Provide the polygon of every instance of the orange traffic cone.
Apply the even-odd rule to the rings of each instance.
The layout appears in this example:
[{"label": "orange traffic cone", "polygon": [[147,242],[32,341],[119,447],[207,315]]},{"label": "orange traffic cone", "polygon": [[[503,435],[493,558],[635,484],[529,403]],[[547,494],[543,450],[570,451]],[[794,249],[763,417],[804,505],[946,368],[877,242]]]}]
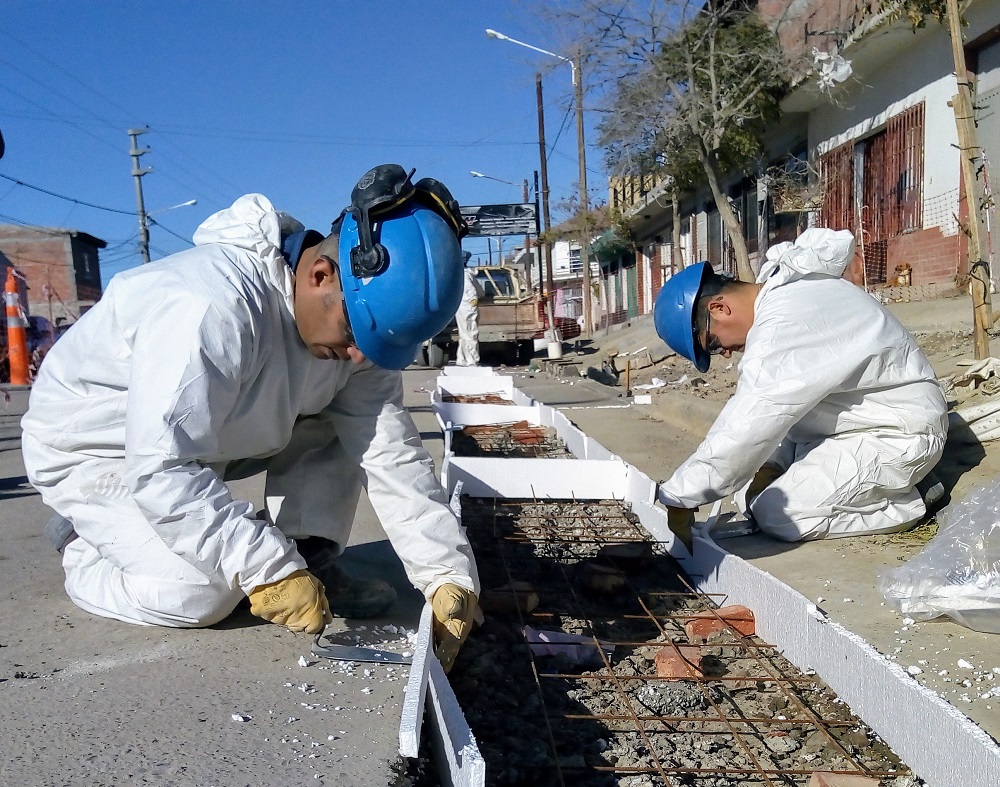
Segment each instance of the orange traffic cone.
[{"label": "orange traffic cone", "polygon": [[15,385],[29,385],[29,363],[26,332],[26,321],[21,308],[17,282],[13,267],[8,267],[8,273],[4,289],[4,299],[6,307],[7,336],[10,371],[10,384]]}]

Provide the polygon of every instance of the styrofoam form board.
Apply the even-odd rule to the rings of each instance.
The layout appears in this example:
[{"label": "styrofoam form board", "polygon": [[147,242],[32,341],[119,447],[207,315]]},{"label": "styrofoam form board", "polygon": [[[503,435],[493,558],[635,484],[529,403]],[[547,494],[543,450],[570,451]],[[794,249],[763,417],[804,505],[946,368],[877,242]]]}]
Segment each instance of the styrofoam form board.
[{"label": "styrofoam form board", "polygon": [[[771,575],[720,548],[705,535],[697,534],[694,557],[687,557],[686,549],[677,543],[667,525],[666,511],[657,505],[634,504],[633,509],[644,526],[672,552],[679,550],[681,562],[700,592],[724,595],[724,604],[742,604],[754,610],[757,635],[777,647],[797,668],[815,671],[859,717],[863,719],[930,787],[966,787],[995,784],[1000,768],[1000,746],[956,708],[916,681],[899,665],[888,660],[857,635],[827,618],[809,599]],[[928,736],[933,734],[934,744],[928,746]]]},{"label": "styrofoam form board", "polygon": [[449,494],[458,481],[464,482],[464,494],[475,497],[576,499],[600,499],[621,498],[626,487],[627,464],[621,461],[595,461],[571,459],[464,457],[452,456],[449,461],[447,479],[441,478]]},{"label": "styrofoam form board", "polygon": [[542,425],[553,427],[556,431],[557,436],[562,439],[570,453],[578,458],[597,460],[610,460],[619,458],[573,424],[565,414],[543,403],[540,407],[540,414]]},{"label": "styrofoam form board", "polygon": [[442,368],[440,373],[444,376],[485,377],[496,376],[496,372],[493,367],[469,366],[453,366],[449,365]]},{"label": "styrofoam form board", "polygon": [[435,397],[432,401],[432,408],[442,432],[471,425],[499,424],[525,421],[532,425],[554,428],[558,437],[562,440],[571,454],[580,459],[610,460],[619,458],[577,427],[561,412],[547,405],[537,403],[527,406],[443,402]]},{"label": "styrofoam form board", "polygon": [[442,484],[450,495],[458,482],[464,485],[463,493],[474,497],[527,498],[571,500],[620,500],[633,506],[644,505],[651,508],[657,485],[641,471],[619,459],[601,460],[471,457],[447,456],[442,471]]},{"label": "styrofoam form board", "polygon": [[432,652],[432,631],[433,615],[431,605],[426,602],[420,617],[410,670],[403,701],[399,734],[399,753],[405,757],[415,758],[419,756],[419,744],[428,682],[429,662],[436,660]]},{"label": "styrofoam form board", "polygon": [[525,421],[533,425],[540,425],[539,407],[535,406],[528,406],[432,401],[432,409],[442,423],[450,422],[459,427],[473,425],[500,424]]},{"label": "styrofoam form board", "polygon": [[483,377],[475,376],[441,375],[437,379],[437,389],[444,393],[455,395],[478,395],[493,394],[513,400],[514,383],[512,377],[503,375],[495,375]]},{"label": "styrofoam form board", "polygon": [[486,764],[440,663],[435,656],[428,660],[429,668],[428,673],[430,717],[436,733],[431,739],[437,762],[439,772],[446,787],[484,787],[486,780]]},{"label": "styrofoam form board", "polygon": [[405,757],[415,758],[419,756],[419,746],[425,705],[429,706],[431,723],[434,729],[429,737],[439,773],[446,784],[458,787],[479,787],[485,784],[485,763],[462,711],[439,661],[433,652],[433,613],[429,603],[424,606],[420,619],[412,664],[404,698],[399,733],[399,753]]},{"label": "styrofoam form board", "polygon": [[529,406],[535,403],[534,399],[519,389],[515,387],[513,378],[508,375],[476,376],[459,376],[438,376],[437,381],[437,391],[442,394],[463,395],[480,395],[494,394],[513,401],[515,405],[524,406]]}]

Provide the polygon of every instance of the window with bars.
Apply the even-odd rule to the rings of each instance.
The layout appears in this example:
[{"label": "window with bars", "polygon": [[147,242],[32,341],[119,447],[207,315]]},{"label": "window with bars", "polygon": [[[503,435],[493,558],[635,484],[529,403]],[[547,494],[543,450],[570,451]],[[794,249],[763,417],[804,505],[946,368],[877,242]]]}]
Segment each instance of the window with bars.
[{"label": "window with bars", "polygon": [[854,231],[856,227],[854,216],[854,150],[855,144],[851,142],[835,148],[820,159],[820,168],[823,185],[823,199],[820,222],[821,226],[836,230],[848,229]]},{"label": "window with bars", "polygon": [[[925,106],[922,102],[889,119],[885,129],[860,141],[848,143],[832,150],[822,157],[820,163],[824,191],[821,218],[822,225],[834,229],[858,229],[855,214],[855,185],[861,188],[860,208],[865,242],[870,243],[886,240],[922,227],[922,197]],[[861,167],[860,177],[856,178],[855,167],[859,163]]]}]

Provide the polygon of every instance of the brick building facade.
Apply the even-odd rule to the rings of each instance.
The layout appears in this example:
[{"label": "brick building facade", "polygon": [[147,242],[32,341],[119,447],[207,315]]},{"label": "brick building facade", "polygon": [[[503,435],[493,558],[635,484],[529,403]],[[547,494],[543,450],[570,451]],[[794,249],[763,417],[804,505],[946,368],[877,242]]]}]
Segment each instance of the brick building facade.
[{"label": "brick building facade", "polygon": [[98,252],[107,245],[105,241],[79,230],[13,225],[0,225],[0,280],[5,279],[8,267],[12,266],[24,276],[26,283],[25,309],[28,315],[43,317],[57,326],[72,323],[90,308],[102,295],[101,278]]}]

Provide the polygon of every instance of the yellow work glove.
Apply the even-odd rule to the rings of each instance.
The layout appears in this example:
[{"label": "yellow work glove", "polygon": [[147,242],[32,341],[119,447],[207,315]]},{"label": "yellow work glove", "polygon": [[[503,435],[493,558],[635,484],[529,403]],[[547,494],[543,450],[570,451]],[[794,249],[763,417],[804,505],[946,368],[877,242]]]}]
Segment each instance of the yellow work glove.
[{"label": "yellow work glove", "polygon": [[670,506],[667,507],[668,521],[668,527],[681,541],[685,546],[689,552],[693,553],[693,535],[692,531],[695,520],[695,510]]},{"label": "yellow work glove", "polygon": [[306,570],[298,570],[282,580],[259,586],[248,594],[251,604],[251,613],[268,621],[286,627],[293,632],[318,633],[333,619],[330,610],[324,587],[318,579]]},{"label": "yellow work glove", "polygon": [[746,504],[748,508],[761,492],[769,486],[785,472],[782,468],[772,464],[764,464],[756,473],[747,489],[746,498]]},{"label": "yellow work glove", "polygon": [[477,605],[477,598],[474,592],[450,583],[438,587],[431,600],[431,604],[434,620],[434,634],[436,645],[436,654],[446,672],[450,671],[459,650],[469,634]]}]

